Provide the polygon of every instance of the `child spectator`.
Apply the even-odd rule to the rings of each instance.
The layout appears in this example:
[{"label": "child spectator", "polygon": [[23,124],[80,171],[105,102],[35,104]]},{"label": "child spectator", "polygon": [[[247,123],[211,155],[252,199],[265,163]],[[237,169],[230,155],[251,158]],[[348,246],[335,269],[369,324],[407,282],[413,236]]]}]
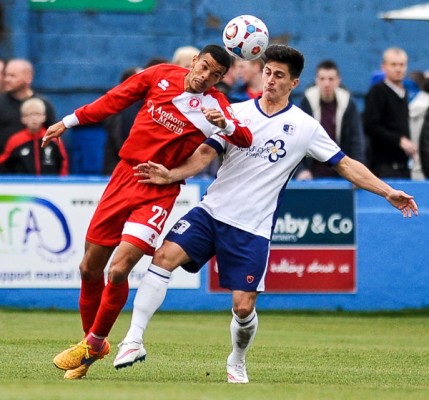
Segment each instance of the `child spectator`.
[{"label": "child spectator", "polygon": [[48,146],[43,149],[41,148],[42,140],[46,131],[44,124],[46,120],[46,107],[42,99],[33,97],[23,102],[20,109],[22,122],[25,128],[11,136],[6,143],[4,151],[0,156],[0,169],[3,173],[22,174],[45,175],[68,175],[68,159],[65,148],[62,142],[51,141]]}]

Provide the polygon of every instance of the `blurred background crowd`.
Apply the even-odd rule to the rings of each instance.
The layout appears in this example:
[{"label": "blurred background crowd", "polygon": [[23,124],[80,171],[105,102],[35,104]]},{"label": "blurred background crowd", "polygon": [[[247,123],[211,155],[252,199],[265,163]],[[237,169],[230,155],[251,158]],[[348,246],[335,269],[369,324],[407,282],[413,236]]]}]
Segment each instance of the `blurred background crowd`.
[{"label": "blurred background crowd", "polygon": [[[266,7],[261,8],[258,1],[227,3],[218,0],[195,2],[188,0],[181,2],[149,1],[139,8],[125,1],[109,0],[98,6],[82,6],[83,1],[70,1],[62,8],[61,3],[0,0],[0,174],[65,175],[110,175],[118,160],[118,152],[127,135],[140,106],[138,102],[119,114],[108,118],[100,125],[73,128],[63,141],[40,151],[40,142],[47,126],[136,73],[158,63],[172,63],[188,68],[193,58],[206,43],[220,44],[224,25],[234,16],[242,14],[256,15],[264,21],[270,30],[270,43],[287,43],[304,53],[306,64],[300,86],[293,98],[294,103],[318,120],[333,139],[337,141],[345,153],[364,163],[379,177],[421,180],[429,178],[429,56],[426,48],[429,23],[415,20],[385,22],[380,17],[381,13],[391,9],[420,4],[416,1],[327,0],[288,2],[266,1]],[[232,103],[257,98],[261,93],[262,60],[244,61],[234,59],[233,66],[218,87]],[[294,178],[299,180],[337,177],[322,164],[304,160]],[[214,178],[221,159],[202,172],[202,177]]]}]

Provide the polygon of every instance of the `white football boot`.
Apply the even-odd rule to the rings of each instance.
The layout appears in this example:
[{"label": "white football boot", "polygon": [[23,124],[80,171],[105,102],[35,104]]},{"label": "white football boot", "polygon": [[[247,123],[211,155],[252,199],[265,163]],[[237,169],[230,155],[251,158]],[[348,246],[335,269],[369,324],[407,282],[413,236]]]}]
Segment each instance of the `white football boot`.
[{"label": "white football boot", "polygon": [[114,360],[113,364],[116,369],[124,368],[126,367],[133,366],[133,364],[137,362],[141,362],[145,361],[146,355],[147,353],[142,343],[136,342],[121,342],[118,346],[119,350],[117,355]]},{"label": "white football boot", "polygon": [[233,365],[227,364],[226,369],[227,367],[227,375],[228,383],[246,384],[250,382],[247,375],[246,366],[244,361],[241,361],[241,362]]}]

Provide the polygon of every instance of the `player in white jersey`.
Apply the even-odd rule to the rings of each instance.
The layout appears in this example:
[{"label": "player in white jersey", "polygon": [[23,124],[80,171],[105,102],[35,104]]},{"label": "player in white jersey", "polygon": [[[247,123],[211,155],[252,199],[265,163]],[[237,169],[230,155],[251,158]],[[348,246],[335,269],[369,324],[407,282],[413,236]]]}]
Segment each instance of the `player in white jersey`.
[{"label": "player in white jersey", "polygon": [[232,105],[236,118],[248,126],[253,135],[251,148],[242,148],[229,145],[222,138],[209,139],[181,166],[168,171],[163,165],[150,163],[139,165],[137,175],[142,177],[141,183],[165,184],[192,176],[224,151],[224,160],[217,177],[198,206],[182,217],[167,235],[162,245],[155,253],[152,264],[142,280],[135,298],[131,326],[125,338],[119,347],[119,352],[113,364],[117,368],[129,366],[147,355],[142,343],[143,334],[150,319],[164,299],[171,272],[180,265],[188,271],[198,271],[212,256],[216,255],[219,275],[220,286],[232,290],[233,316],[230,327],[232,342],[232,351],[227,360],[227,378],[229,383],[249,383],[244,360],[257,331],[258,319],[255,307],[258,294],[264,290],[264,280],[267,269],[271,235],[276,222],[277,212],[286,186],[301,160],[306,156],[310,156],[333,167],[339,174],[357,186],[384,197],[406,217],[419,213],[412,196],[391,187],[376,177],[362,164],[346,156],[316,120],[306,114],[289,101],[290,92],[298,86],[300,74],[304,65],[304,58],[296,49],[283,45],[273,45],[266,50],[263,77],[263,96],[258,99]]}]

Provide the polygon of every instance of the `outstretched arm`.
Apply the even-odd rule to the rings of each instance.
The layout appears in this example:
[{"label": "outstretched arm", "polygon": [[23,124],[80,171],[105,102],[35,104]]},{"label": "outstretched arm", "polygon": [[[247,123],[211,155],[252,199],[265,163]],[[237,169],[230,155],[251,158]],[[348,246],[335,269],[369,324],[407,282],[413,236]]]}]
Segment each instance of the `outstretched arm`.
[{"label": "outstretched arm", "polygon": [[63,121],[60,121],[50,126],[47,130],[42,140],[42,148],[45,148],[49,143],[52,139],[56,138],[59,143],[61,137],[67,129]]},{"label": "outstretched arm", "polygon": [[392,206],[400,210],[404,217],[411,217],[413,213],[417,216],[418,214],[418,207],[414,200],[413,196],[409,195],[402,191],[394,189],[386,183],[375,176],[369,169],[359,162],[346,156],[334,167],[338,174],[339,174],[358,187],[384,197]]},{"label": "outstretched arm", "polygon": [[189,158],[180,166],[169,170],[161,164],[158,164],[151,161],[137,165],[133,170],[136,170],[135,176],[139,178],[138,183],[149,183],[161,185],[165,185],[174,182],[183,180],[198,173],[211,163],[218,155],[218,154],[214,148],[205,144],[201,144]]}]

